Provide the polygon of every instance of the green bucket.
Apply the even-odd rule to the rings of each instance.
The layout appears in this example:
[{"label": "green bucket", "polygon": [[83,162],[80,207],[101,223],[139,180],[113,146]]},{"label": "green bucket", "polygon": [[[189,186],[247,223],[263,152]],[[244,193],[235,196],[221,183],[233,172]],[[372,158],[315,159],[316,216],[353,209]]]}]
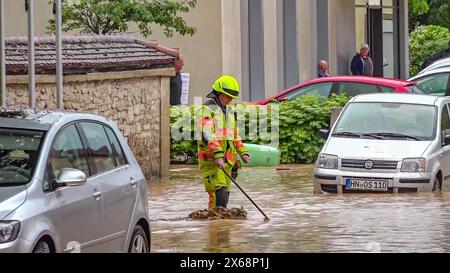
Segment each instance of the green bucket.
[{"label": "green bucket", "polygon": [[280,159],[280,153],[278,149],[269,146],[253,144],[245,144],[250,153],[250,162],[246,164],[243,165],[246,166],[251,167],[262,166],[275,166],[279,165]]}]

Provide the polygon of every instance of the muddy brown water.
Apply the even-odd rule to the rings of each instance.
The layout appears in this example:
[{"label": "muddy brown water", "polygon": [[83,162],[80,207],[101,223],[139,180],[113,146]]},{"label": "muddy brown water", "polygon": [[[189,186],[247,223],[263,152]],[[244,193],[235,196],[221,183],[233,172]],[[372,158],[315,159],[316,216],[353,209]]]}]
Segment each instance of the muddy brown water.
[{"label": "muddy brown water", "polygon": [[450,188],[444,185],[443,193],[381,194],[313,195],[313,165],[284,166],[286,170],[277,170],[273,168],[243,168],[237,180],[240,185],[272,220],[267,223],[259,212],[235,186],[231,193],[229,207],[245,208],[248,220],[230,220],[194,221],[187,218],[193,211],[207,208],[208,197],[204,190],[196,166],[172,166],[170,177],[149,181],[149,209],[152,232],[152,252],[159,252],[450,252]]}]

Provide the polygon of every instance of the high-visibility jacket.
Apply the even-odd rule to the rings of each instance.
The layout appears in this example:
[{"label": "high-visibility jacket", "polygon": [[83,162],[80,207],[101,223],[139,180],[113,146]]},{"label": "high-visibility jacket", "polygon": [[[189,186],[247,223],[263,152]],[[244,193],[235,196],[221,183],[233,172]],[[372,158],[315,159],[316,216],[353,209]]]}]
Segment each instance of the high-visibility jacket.
[{"label": "high-visibility jacket", "polygon": [[198,130],[201,134],[198,140],[198,158],[200,170],[202,174],[205,186],[205,191],[210,192],[222,187],[226,186],[229,192],[230,188],[230,181],[226,175],[219,168],[215,163],[215,158],[224,158],[226,171],[230,173],[232,167],[235,163],[238,155],[250,154],[240,138],[235,114],[226,114],[224,110],[216,104],[214,100],[210,100],[200,107],[198,115],[196,115],[199,119],[197,122]]}]

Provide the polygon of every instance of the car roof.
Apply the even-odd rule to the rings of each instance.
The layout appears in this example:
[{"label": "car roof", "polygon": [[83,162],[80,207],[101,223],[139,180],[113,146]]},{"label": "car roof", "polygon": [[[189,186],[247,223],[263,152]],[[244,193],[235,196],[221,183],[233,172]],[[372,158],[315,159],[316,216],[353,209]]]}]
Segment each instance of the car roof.
[{"label": "car roof", "polygon": [[423,72],[418,74],[410,79],[408,80],[413,81],[414,81],[421,78],[425,76],[436,74],[445,73],[450,73],[450,65],[449,67],[445,67],[437,68],[426,71]]},{"label": "car roof", "polygon": [[448,58],[441,59],[436,61],[418,73],[419,74],[421,74],[428,71],[439,68],[444,67],[450,66],[450,57],[446,57]]},{"label": "car roof", "polygon": [[301,85],[304,85],[319,82],[356,82],[374,84],[391,86],[395,87],[400,86],[407,86],[412,84],[411,82],[397,79],[387,78],[376,77],[360,76],[329,76],[331,77],[326,77],[315,79],[301,83]]},{"label": "car roof", "polygon": [[46,110],[20,109],[2,109],[0,112],[0,127],[6,128],[23,129],[47,131],[54,125],[61,121],[62,122],[68,122],[74,120],[79,120],[83,119],[94,120],[105,122],[109,122],[104,118],[99,116],[88,114],[78,113],[62,112]]},{"label": "car roof", "polygon": [[446,97],[426,95],[399,93],[378,93],[376,94],[364,94],[356,96],[350,100],[353,102],[383,102],[402,103],[413,104],[432,105],[436,105],[443,101],[450,100]]},{"label": "car roof", "polygon": [[402,87],[413,85],[415,82],[401,80],[397,79],[383,78],[376,77],[358,76],[331,76],[329,77],[317,78],[297,84],[281,91],[271,96],[260,101],[262,103],[266,103],[280,96],[282,96],[296,89],[309,85],[324,82],[355,82],[371,84],[382,85],[392,87],[394,88],[404,86]]}]

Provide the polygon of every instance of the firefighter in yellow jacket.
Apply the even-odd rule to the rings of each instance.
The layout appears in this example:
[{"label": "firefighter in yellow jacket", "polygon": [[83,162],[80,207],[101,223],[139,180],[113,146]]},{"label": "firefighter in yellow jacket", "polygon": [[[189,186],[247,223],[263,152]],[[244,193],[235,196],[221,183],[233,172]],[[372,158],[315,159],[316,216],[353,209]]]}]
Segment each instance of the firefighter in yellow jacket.
[{"label": "firefighter in yellow jacket", "polygon": [[198,155],[199,165],[206,191],[209,195],[209,208],[220,207],[226,208],[228,203],[231,186],[230,180],[222,170],[225,169],[230,174],[237,161],[237,155],[238,153],[244,162],[248,163],[250,156],[239,135],[235,112],[227,106],[231,103],[232,99],[238,98],[240,89],[237,80],[233,77],[227,75],[223,75],[213,83],[212,92],[207,95],[208,101],[200,107],[200,113],[197,113],[197,124],[200,134],[198,141]]}]

